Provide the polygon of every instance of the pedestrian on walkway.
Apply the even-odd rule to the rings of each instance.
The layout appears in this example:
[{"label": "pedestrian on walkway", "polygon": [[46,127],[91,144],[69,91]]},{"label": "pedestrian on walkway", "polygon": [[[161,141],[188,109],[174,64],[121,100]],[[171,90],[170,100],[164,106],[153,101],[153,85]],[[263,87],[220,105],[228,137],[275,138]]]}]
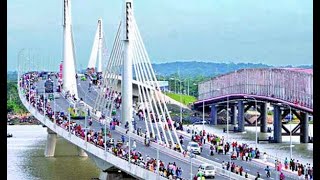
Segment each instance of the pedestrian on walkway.
[{"label": "pedestrian on walkway", "polygon": [[285,169],[288,169],[288,160],[286,156],[284,163],[285,167]]},{"label": "pedestrian on walkway", "polygon": [[280,175],[280,180],[285,180],[285,177],[282,171]]},{"label": "pedestrian on walkway", "polygon": [[136,148],[136,141],[134,139],[132,147],[134,151]]},{"label": "pedestrian on walkway", "polygon": [[243,167],[241,166],[239,170],[240,176],[242,176],[243,171]]},{"label": "pedestrian on walkway", "polygon": [[248,161],[249,155],[247,151],[246,150],[245,155],[246,161]]},{"label": "pedestrian on walkway", "polygon": [[245,178],[248,178],[248,174],[249,173],[245,172]]},{"label": "pedestrian on walkway", "polygon": [[231,172],[233,172],[234,174],[235,166],[234,161],[231,166]]},{"label": "pedestrian on walkway", "polygon": [[257,172],[257,176],[256,176],[255,180],[259,180],[260,178],[261,177],[259,172]]},{"label": "pedestrian on walkway", "polygon": [[267,162],[267,156],[266,152],[264,152],[263,156],[264,160],[263,158],[264,162]]},{"label": "pedestrian on walkway", "polygon": [[225,169],[226,167],[226,165],[224,161],[222,161],[221,166],[222,164],[222,169]]},{"label": "pedestrian on walkway", "polygon": [[290,162],[290,170],[294,171],[294,159],[291,159]]}]

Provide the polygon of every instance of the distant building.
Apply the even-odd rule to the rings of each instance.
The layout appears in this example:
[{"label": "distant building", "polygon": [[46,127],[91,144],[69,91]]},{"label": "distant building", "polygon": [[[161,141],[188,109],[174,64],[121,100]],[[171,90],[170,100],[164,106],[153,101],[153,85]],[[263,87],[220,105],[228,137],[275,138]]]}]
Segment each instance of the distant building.
[{"label": "distant building", "polygon": [[169,85],[168,81],[158,81],[159,87],[160,85],[160,89],[162,92],[166,92],[169,91]]},{"label": "distant building", "polygon": [[159,87],[160,85],[160,90],[163,92],[168,92],[169,90],[169,85],[168,81],[158,81]]}]

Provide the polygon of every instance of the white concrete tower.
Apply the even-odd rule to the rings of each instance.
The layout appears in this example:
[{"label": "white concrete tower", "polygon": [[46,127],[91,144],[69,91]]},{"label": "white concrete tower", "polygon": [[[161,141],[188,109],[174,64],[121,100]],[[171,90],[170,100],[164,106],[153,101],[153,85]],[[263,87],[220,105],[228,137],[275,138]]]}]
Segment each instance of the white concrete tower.
[{"label": "white concrete tower", "polygon": [[[88,68],[95,68],[97,72],[102,72],[103,68],[103,64],[104,64],[102,59],[103,43],[104,34],[103,31],[102,19],[100,17],[98,20],[98,25],[94,40],[94,41],[91,53],[88,65]],[[98,57],[98,62],[97,69],[96,66],[96,61]]]},{"label": "white concrete tower", "polygon": [[65,92],[69,91],[73,95],[74,93],[77,98],[78,94],[76,80],[76,66],[74,48],[72,29],[71,10],[71,0],[64,0],[64,11],[63,16],[64,14],[63,20],[64,42],[63,47],[64,45],[63,54],[64,54],[63,61],[63,71],[62,75],[63,81],[63,89]]},{"label": "white concrete tower", "polygon": [[121,119],[122,123],[129,122],[129,128],[132,133],[133,128],[132,125],[132,113],[133,109],[132,107],[133,103],[132,86],[133,73],[132,72],[132,46],[131,48],[132,34],[133,34],[132,29],[133,8],[133,4],[132,0],[125,0],[124,11],[124,19],[122,22],[123,28],[122,39],[124,42],[124,55],[122,73],[121,87],[122,91],[122,102]]}]

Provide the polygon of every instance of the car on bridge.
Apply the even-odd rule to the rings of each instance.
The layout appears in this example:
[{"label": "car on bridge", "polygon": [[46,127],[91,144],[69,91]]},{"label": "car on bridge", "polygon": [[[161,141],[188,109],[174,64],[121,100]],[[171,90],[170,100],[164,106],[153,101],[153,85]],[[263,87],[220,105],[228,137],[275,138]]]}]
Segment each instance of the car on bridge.
[{"label": "car on bridge", "polygon": [[198,170],[200,172],[202,172],[205,178],[209,177],[211,178],[215,178],[215,167],[212,165],[206,163],[201,165],[200,166]]},{"label": "car on bridge", "polygon": [[201,149],[198,143],[194,142],[189,142],[187,148],[188,151],[194,153],[198,153],[200,156],[201,152]]}]

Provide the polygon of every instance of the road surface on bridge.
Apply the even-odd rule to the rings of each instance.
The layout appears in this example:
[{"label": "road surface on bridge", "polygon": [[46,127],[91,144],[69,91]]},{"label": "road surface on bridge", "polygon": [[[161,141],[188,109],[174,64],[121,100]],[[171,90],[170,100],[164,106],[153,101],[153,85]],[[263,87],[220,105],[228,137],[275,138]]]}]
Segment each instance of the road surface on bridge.
[{"label": "road surface on bridge", "polygon": [[[98,87],[93,86],[90,93],[88,91],[89,81],[78,81],[78,89],[79,97],[83,99],[89,106],[93,107],[97,96]],[[189,158],[185,158],[188,160],[182,160],[175,157],[167,156],[169,155],[159,152],[159,158],[167,164],[169,162],[176,162],[177,166],[182,168],[183,172],[182,174],[183,178],[190,178],[190,162]],[[266,178],[264,170],[265,166],[259,163],[253,162],[247,162],[239,160],[231,160],[237,165],[243,166],[244,172],[248,172],[249,174],[256,175],[257,172],[259,172],[262,178]],[[209,151],[209,146],[204,146],[203,150],[200,156],[207,159],[220,163],[223,161],[227,162],[230,161],[230,155],[224,155],[215,153],[213,157],[209,155],[210,149]],[[141,152],[144,156],[148,155],[152,157],[156,158],[156,149],[152,147],[147,147],[143,144],[136,140],[137,144],[137,150]],[[56,99],[56,110],[61,111],[67,112],[67,110],[69,103],[67,100],[60,96],[60,98]],[[94,130],[99,131],[105,125],[101,126],[96,118],[91,128]],[[112,132],[112,137],[116,140],[121,139],[121,133],[114,130]],[[177,130],[178,135],[182,134],[184,137],[184,143],[183,147],[186,148],[185,146],[191,139],[187,136]],[[145,128],[145,124],[144,121],[139,121],[137,117],[134,117],[137,123],[137,127]],[[286,179],[298,179],[290,174],[285,172]],[[199,164],[192,166],[193,174],[197,173],[197,171]],[[84,120],[78,120],[77,123],[80,123],[84,128]],[[38,82],[38,87],[43,87],[43,81]],[[275,174],[274,168],[271,167],[273,178]],[[116,114],[119,115],[121,111],[119,109]],[[125,134],[127,141],[129,137]],[[125,126],[123,122],[121,126]],[[51,107],[53,104],[51,101]],[[225,178],[222,175],[221,178]],[[219,175],[216,177],[220,177]],[[38,92],[41,93],[41,91]]]},{"label": "road surface on bridge", "polygon": [[[214,157],[210,156],[210,151],[209,147],[210,147],[207,143],[203,148],[203,150],[200,156],[218,163],[222,163],[222,161],[227,162],[231,161],[232,162],[233,162],[237,165],[243,166],[245,172],[248,172],[249,174],[256,175],[257,172],[259,172],[262,178],[267,178],[264,170],[266,167],[266,165],[257,162],[251,161],[245,162],[247,161],[237,160],[230,160],[230,155],[219,154],[215,153]],[[99,89],[95,86],[93,86],[90,93],[88,93],[89,81],[79,81],[78,83],[78,87],[79,97],[82,97],[85,102],[92,107],[93,107],[95,102],[95,97],[97,96],[97,92],[101,89]],[[178,135],[183,135],[184,139],[183,145],[182,145],[185,150],[186,146],[191,140],[192,139],[179,131],[177,131]],[[144,121],[140,121],[139,122],[138,117],[134,117],[136,122],[136,126],[140,128],[140,127],[144,130],[146,129]],[[295,175],[291,173],[285,172],[284,173],[287,179],[297,179]],[[270,167],[271,171],[271,174],[274,175],[277,173],[274,169],[274,167]],[[121,113],[121,107],[117,112],[118,120]],[[272,159],[269,158],[268,161],[272,163],[274,163]],[[166,131],[167,137],[169,137],[168,131],[167,133]],[[122,123],[123,128],[124,127],[124,123]],[[155,128],[155,124],[153,123],[154,128]]]},{"label": "road surface on bridge", "polygon": [[[163,153],[159,151],[159,159],[163,161],[165,163],[165,167],[169,162],[171,163],[175,162],[177,166],[182,168],[182,177],[186,179],[190,179],[190,171],[191,169],[190,165],[190,160],[189,158],[183,159],[178,159],[177,157],[168,155],[168,153]],[[136,149],[142,153],[145,159],[147,154],[150,158],[155,158],[157,157],[157,153],[156,149],[150,146],[148,147],[136,140],[137,147]],[[69,102],[61,96],[56,99],[55,100],[55,105],[56,111],[60,111],[67,112],[67,110],[69,106]],[[101,130],[101,128],[104,128],[104,125],[101,126],[97,119],[92,118],[94,119],[93,123],[90,129],[97,131]],[[121,140],[121,136],[122,134],[114,130],[111,131],[112,137],[116,140],[114,141]],[[192,173],[193,175],[197,173],[198,168],[200,164],[198,163],[192,163]],[[78,123],[83,127],[85,127],[85,121],[83,120],[74,120]],[[230,178],[217,174],[216,177],[218,179],[228,179]],[[39,82],[37,86],[41,87],[43,86],[43,82]],[[126,142],[129,139],[128,135],[124,134],[126,138]],[[53,101],[51,101],[49,106],[53,107]],[[133,142],[134,138],[131,138],[131,145]],[[41,93],[41,91],[38,92]]]}]

